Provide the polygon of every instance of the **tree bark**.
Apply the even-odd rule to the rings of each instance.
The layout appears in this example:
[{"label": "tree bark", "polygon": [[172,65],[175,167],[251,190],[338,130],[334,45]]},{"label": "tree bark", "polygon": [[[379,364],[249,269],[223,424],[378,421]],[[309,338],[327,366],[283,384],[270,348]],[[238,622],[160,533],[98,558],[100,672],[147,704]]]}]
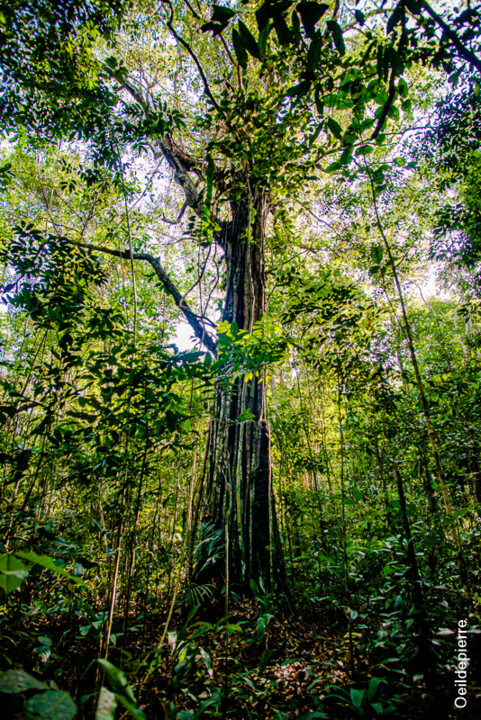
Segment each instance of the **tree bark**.
[{"label": "tree bark", "polygon": [[[228,564],[230,582],[240,584],[249,592],[249,580],[262,581],[265,587],[284,586],[271,483],[270,436],[266,410],[266,391],[261,372],[246,381],[244,373],[220,383],[216,386],[207,453],[206,482],[207,515],[217,528],[224,530],[226,556],[216,567],[224,576]],[[268,200],[263,189],[248,190],[232,204],[232,221],[225,225],[220,240],[225,254],[226,276],[226,294],[222,319],[231,324],[235,322],[240,330],[252,332],[255,323],[263,318],[266,306],[264,252]],[[247,409],[251,415],[251,420],[237,420]]]}]

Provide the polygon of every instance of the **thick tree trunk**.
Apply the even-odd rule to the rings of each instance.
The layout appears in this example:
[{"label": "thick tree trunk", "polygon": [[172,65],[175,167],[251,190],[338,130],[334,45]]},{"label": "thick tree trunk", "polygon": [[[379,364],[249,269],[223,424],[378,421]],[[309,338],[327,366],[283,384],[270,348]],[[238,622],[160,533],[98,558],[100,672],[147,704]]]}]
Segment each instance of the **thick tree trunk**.
[{"label": "thick tree trunk", "polygon": [[[266,413],[266,390],[261,373],[247,381],[244,373],[217,385],[209,438],[207,473],[207,491],[208,515],[217,528],[223,529],[226,558],[217,567],[225,577],[227,563],[230,583],[240,583],[247,590],[251,579],[257,582],[262,579],[266,587],[282,584],[281,562],[271,483],[270,444],[269,428]],[[226,298],[222,320],[231,323],[235,322],[240,330],[251,332],[255,323],[263,318],[265,311],[265,283],[264,252],[267,200],[264,191],[254,191],[244,195],[233,204],[233,220],[225,226],[221,242],[225,251],[226,274]],[[252,420],[238,420],[239,416],[249,410]]]}]

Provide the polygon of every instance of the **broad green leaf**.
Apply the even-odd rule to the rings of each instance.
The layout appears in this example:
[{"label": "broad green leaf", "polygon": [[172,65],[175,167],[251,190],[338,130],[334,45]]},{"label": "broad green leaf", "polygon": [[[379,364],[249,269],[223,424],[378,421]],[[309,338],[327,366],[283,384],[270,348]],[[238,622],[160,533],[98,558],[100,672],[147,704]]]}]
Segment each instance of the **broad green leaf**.
[{"label": "broad green leaf", "polygon": [[264,28],[260,31],[258,42],[260,57],[263,57],[267,46],[268,38],[270,32],[272,28],[271,23],[267,23]]},{"label": "broad green leaf", "polygon": [[350,688],[350,696],[353,707],[357,709],[361,709],[362,702],[366,691],[362,689]]},{"label": "broad green leaf", "polygon": [[17,670],[11,669],[0,674],[0,693],[11,694],[16,694],[24,692],[31,689],[42,690],[46,690],[47,686],[23,670]]},{"label": "broad green leaf", "polygon": [[236,15],[236,11],[221,5],[214,5],[211,20],[200,27],[202,32],[212,31],[214,36],[215,36],[222,32],[228,24],[231,19]]},{"label": "broad green leaf", "polygon": [[308,37],[313,38],[315,31],[315,26],[329,8],[329,5],[323,3],[319,4],[315,2],[307,1],[303,1],[298,5],[297,9],[301,17],[302,23]]},{"label": "broad green leaf", "polygon": [[97,661],[107,677],[114,692],[126,698],[134,704],[135,704],[135,698],[132,689],[129,684],[123,671],[115,666],[107,660],[103,659],[98,659]]},{"label": "broad green leaf", "polygon": [[363,12],[359,10],[355,10],[355,16],[356,20],[361,26],[364,25],[365,20],[365,16]]},{"label": "broad green leaf", "polygon": [[370,250],[371,257],[374,263],[378,265],[380,265],[382,261],[384,253],[384,249],[382,246],[378,245],[373,245]]},{"label": "broad green leaf", "polygon": [[255,415],[253,414],[249,408],[247,408],[247,409],[240,413],[237,418],[237,421],[240,422],[250,421],[255,419]]},{"label": "broad green leaf", "polygon": [[342,163],[338,161],[333,161],[335,162],[330,163],[325,170],[325,172],[329,173],[334,172],[342,168]]},{"label": "broad green leaf", "polygon": [[77,712],[77,707],[69,694],[65,691],[53,690],[48,691],[36,694],[27,701],[25,711],[24,720],[70,720],[76,716]]},{"label": "broad green leaf", "polygon": [[116,695],[103,686],[102,685],[98,699],[95,720],[115,720],[115,715],[117,704]]},{"label": "broad green leaf", "polygon": [[292,35],[283,16],[279,14],[280,15],[274,15],[273,20],[275,29],[280,45],[282,46],[290,44],[292,40]]},{"label": "broad green leaf", "polygon": [[57,565],[50,556],[40,555],[32,551],[28,552],[16,551],[16,555],[27,561],[31,562],[44,568],[52,571],[61,576],[66,578],[79,585],[86,585],[80,578],[73,575],[68,572],[63,568]]},{"label": "broad green leaf", "polygon": [[209,676],[213,676],[212,661],[211,656],[201,647],[200,646],[199,650],[207,668]]},{"label": "broad green leaf", "polygon": [[327,118],[327,123],[328,127],[332,133],[337,139],[341,139],[342,135],[342,129],[340,125],[331,117]]},{"label": "broad green leaf", "polygon": [[215,22],[224,23],[236,15],[236,11],[224,6],[220,5],[213,5],[212,20]]},{"label": "broad green leaf", "polygon": [[247,52],[237,29],[233,28],[232,33],[232,40],[234,48],[235,53],[240,66],[246,70],[248,59]]},{"label": "broad green leaf", "polygon": [[244,46],[253,57],[260,59],[260,54],[259,47],[255,39],[250,31],[242,21],[238,21],[238,31],[241,39]]},{"label": "broad green leaf", "polygon": [[341,56],[345,55],[345,45],[342,30],[338,23],[331,20],[327,22],[327,27],[331,30],[335,46]]},{"label": "broad green leaf", "polygon": [[314,34],[313,40],[310,45],[307,56],[306,65],[306,70],[309,72],[314,72],[318,66],[323,39],[322,40],[322,35],[319,31]]},{"label": "broad green leaf", "polygon": [[220,705],[220,695],[216,690],[211,696],[202,702],[199,707],[194,716],[194,719],[196,720],[204,717],[204,712],[206,708],[212,705]]},{"label": "broad green leaf", "polygon": [[301,42],[302,37],[301,34],[301,29],[299,15],[294,11],[291,16],[292,24],[292,28],[291,28],[293,40],[294,44],[298,46]]},{"label": "broad green leaf", "polygon": [[28,575],[28,570],[15,556],[10,554],[0,556],[0,587],[4,590],[7,595],[14,590],[18,588]]},{"label": "broad green leaf", "polygon": [[369,701],[372,702],[375,697],[379,687],[381,684],[386,682],[384,678],[376,677],[372,677],[369,681],[367,693]]},{"label": "broad green leaf", "polygon": [[404,12],[404,8],[402,3],[400,2],[395,8],[388,21],[386,30],[386,34],[389,35],[396,26],[403,20]]},{"label": "broad green leaf", "polygon": [[301,97],[305,95],[308,91],[311,85],[311,80],[302,80],[301,82],[292,87],[286,92],[286,96],[290,97],[294,97],[298,96]]}]

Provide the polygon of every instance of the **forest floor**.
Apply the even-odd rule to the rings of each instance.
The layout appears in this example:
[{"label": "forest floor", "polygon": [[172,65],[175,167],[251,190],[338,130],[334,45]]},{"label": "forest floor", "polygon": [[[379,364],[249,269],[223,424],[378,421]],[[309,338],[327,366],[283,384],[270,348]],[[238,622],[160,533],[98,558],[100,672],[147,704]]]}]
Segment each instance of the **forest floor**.
[{"label": "forest floor", "polygon": [[[480,720],[481,711],[481,674],[477,665],[469,667],[468,705],[462,710],[454,710],[455,678],[452,667],[436,677],[435,702],[428,704],[424,679],[403,670],[394,671],[371,653],[351,652],[347,618],[343,614],[315,615],[300,620],[276,610],[275,615],[253,601],[240,601],[230,605],[227,619],[224,608],[213,605],[189,618],[187,613],[174,614],[161,647],[168,611],[132,619],[122,646],[113,647],[108,659],[123,669],[136,692],[139,707],[150,720],[182,720],[213,717],[240,720],[286,720],[290,718],[342,720],[361,717],[368,718],[388,717],[409,720],[424,718],[440,720]],[[0,639],[1,668],[20,666],[44,680],[54,679],[59,688],[70,691],[80,708],[78,720],[91,720],[94,714],[96,671],[93,658],[98,657],[99,643],[92,632],[83,637],[66,616],[49,617],[34,616],[12,626],[5,622]],[[358,638],[354,637],[353,647],[359,645]]]}]

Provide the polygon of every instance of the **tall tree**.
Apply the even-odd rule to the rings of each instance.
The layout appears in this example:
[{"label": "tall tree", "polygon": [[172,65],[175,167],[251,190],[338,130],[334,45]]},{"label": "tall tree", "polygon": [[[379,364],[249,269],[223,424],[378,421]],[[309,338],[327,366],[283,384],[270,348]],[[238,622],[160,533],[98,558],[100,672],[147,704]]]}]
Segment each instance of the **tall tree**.
[{"label": "tall tree", "polygon": [[[191,236],[201,245],[214,245],[224,253],[221,329],[218,341],[212,329],[219,317],[209,317],[199,308],[191,307],[157,257],[137,248],[127,223],[127,248],[119,250],[107,244],[90,246],[91,251],[149,263],[160,283],[184,314],[198,339],[213,356],[218,356],[223,373],[216,386],[208,438],[204,487],[207,493],[207,514],[225,536],[226,561],[221,569],[229,569],[230,580],[248,585],[250,579],[282,583],[280,555],[277,545],[270,471],[270,442],[262,359],[249,373],[233,356],[233,350],[242,351],[242,342],[257,329],[261,334],[267,306],[265,255],[271,218],[282,217],[284,204],[313,176],[313,167],[334,170],[351,161],[362,131],[379,144],[387,118],[396,116],[407,90],[401,74],[420,50],[417,37],[408,45],[406,12],[429,12],[424,3],[395,4],[387,27],[388,41],[382,39],[375,13],[312,2],[265,2],[256,7],[181,3],[165,0],[158,9],[134,9],[116,38],[108,35],[113,20],[103,5],[73,3],[59,20],[48,2],[45,6],[53,17],[44,34],[24,8],[25,23],[18,29],[12,17],[3,17],[11,48],[30,22],[35,31],[33,42],[22,41],[30,49],[25,69],[12,52],[3,59],[11,83],[3,100],[10,117],[10,127],[21,124],[32,136],[77,138],[89,142],[95,168],[84,168],[85,180],[95,183],[101,166],[108,167],[125,199],[127,222],[129,211],[124,159],[137,151],[166,162],[185,198],[178,220],[189,207]],[[44,49],[50,26],[56,29],[53,55]],[[38,99],[40,112],[32,105]]]}]

